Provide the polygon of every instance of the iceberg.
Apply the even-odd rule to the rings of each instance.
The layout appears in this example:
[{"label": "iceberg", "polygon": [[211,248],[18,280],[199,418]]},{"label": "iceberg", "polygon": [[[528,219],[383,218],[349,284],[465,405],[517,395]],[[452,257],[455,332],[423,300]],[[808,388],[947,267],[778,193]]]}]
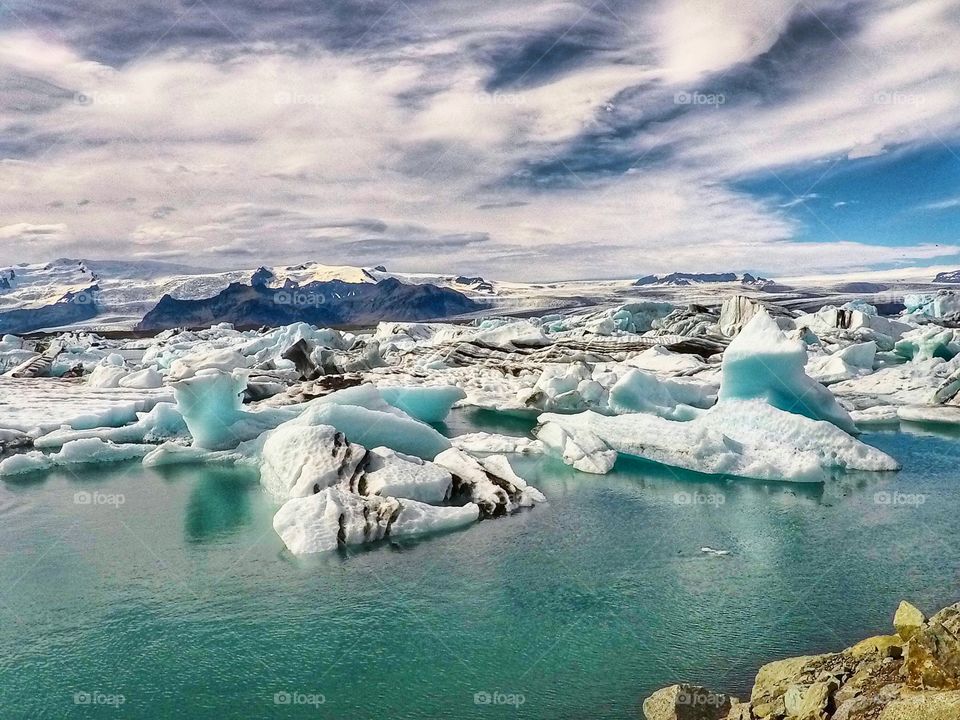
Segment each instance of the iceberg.
[{"label": "iceberg", "polygon": [[692,419],[702,410],[713,406],[717,399],[716,388],[697,381],[668,379],[661,379],[651,373],[632,368],[609,389],[609,408],[616,413],[626,413],[643,412],[659,415],[670,419],[685,420]]},{"label": "iceberg", "polygon": [[856,377],[872,373],[877,353],[877,344],[873,341],[850,345],[835,352],[833,354],[811,359],[807,367],[808,374],[814,379],[826,385],[844,381]]},{"label": "iceberg", "polygon": [[379,392],[383,399],[391,405],[398,408],[415,419],[428,423],[440,423],[444,421],[454,403],[465,398],[467,394],[461,389],[452,385],[431,387],[380,387]]},{"label": "iceberg", "polygon": [[308,425],[329,425],[340,431],[352,442],[368,447],[385,446],[398,452],[429,460],[450,447],[450,441],[430,426],[406,416],[397,409],[396,413],[350,405],[341,405],[332,401],[322,404],[312,404],[290,423],[299,426]]},{"label": "iceberg", "polygon": [[190,377],[172,384],[177,406],[192,436],[194,445],[204,449],[217,450],[234,448],[241,442],[251,439],[295,416],[295,412],[283,409],[266,409],[257,413],[241,410],[241,398],[246,385],[246,378],[242,371],[234,374],[222,370],[210,368],[199,371]]},{"label": "iceberg", "polygon": [[141,458],[151,450],[150,446],[134,444],[116,444],[97,438],[85,438],[66,442],[57,453],[45,454],[37,450],[12,456],[0,461],[0,476],[9,476],[75,464],[95,464],[122,461]]},{"label": "iceberg", "polygon": [[598,455],[598,439],[610,450],[670,466],[713,475],[725,475],[773,481],[823,482],[833,469],[874,471],[899,470],[899,464],[888,455],[859,441],[831,423],[780,410],[759,400],[725,402],[689,422],[678,422],[646,414],[607,416],[589,411],[575,415],[542,414],[536,434],[548,447],[561,447],[565,461],[572,465],[579,456],[575,448],[583,448],[584,463]]},{"label": "iceberg", "polygon": [[514,473],[506,457],[502,455],[492,455],[480,459],[474,458],[456,448],[449,448],[435,457],[434,463],[448,470],[453,476],[453,497],[462,495],[478,506],[481,517],[497,517],[546,500],[539,490],[528,485]]},{"label": "iceberg", "polygon": [[65,427],[34,439],[35,448],[55,448],[77,439],[96,438],[116,443],[153,443],[174,438],[189,438],[187,426],[182,416],[172,403],[162,402],[156,404],[149,413],[138,413],[138,419],[134,423],[114,428],[98,428],[82,430],[75,430]]},{"label": "iceberg", "polygon": [[927,360],[935,358],[950,360],[960,354],[960,330],[943,328],[935,325],[928,325],[904,334],[896,344],[894,349],[897,354],[909,360]]},{"label": "iceberg", "polygon": [[504,453],[537,455],[545,452],[542,443],[526,437],[511,436],[482,432],[478,432],[456,436],[450,439],[453,446],[474,455],[481,454],[500,454]]},{"label": "iceberg", "polygon": [[605,474],[613,468],[617,458],[617,451],[613,449],[597,435],[589,430],[581,427],[570,427],[560,423],[550,422],[548,418],[541,417],[541,423],[535,430],[536,436],[544,445],[562,458],[565,463],[582,472],[597,474]]},{"label": "iceberg", "polygon": [[805,373],[807,351],[801,340],[789,340],[766,310],[760,309],[728,347],[723,356],[721,381],[718,404],[740,400],[761,399],[779,409],[818,420],[827,420],[848,433],[857,433],[855,424],[847,411],[840,407],[832,393]]},{"label": "iceberg", "polygon": [[479,507],[471,503],[458,507],[438,507],[414,501],[380,496],[362,496],[338,486],[331,487],[313,495],[289,499],[277,512],[273,521],[274,528],[290,552],[297,556],[330,551],[341,547],[373,542],[389,537],[408,537],[459,528],[476,522],[479,518]]},{"label": "iceberg", "polygon": [[273,495],[280,500],[309,495],[342,482],[348,482],[367,455],[364,447],[347,441],[342,432],[328,425],[304,426],[287,422],[237,450],[259,467],[261,484]]},{"label": "iceberg", "polygon": [[449,471],[433,463],[383,447],[370,449],[364,460],[362,474],[354,475],[349,484],[349,488],[362,495],[378,495],[418,501],[424,503],[439,503],[449,500],[452,492],[453,479]]}]

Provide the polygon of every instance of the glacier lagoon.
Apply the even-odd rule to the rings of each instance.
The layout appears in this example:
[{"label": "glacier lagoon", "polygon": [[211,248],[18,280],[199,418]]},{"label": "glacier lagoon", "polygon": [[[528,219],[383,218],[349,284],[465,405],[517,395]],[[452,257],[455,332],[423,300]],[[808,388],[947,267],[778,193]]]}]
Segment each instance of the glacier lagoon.
[{"label": "glacier lagoon", "polygon": [[[900,473],[849,473],[824,485],[717,479],[624,458],[604,477],[580,473],[552,458],[510,456],[516,470],[549,498],[534,510],[434,538],[383,542],[305,558],[293,558],[270,526],[276,507],[253,473],[240,468],[190,465],[148,468],[136,463],[53,470],[0,484],[2,570],[0,704],[6,717],[161,717],[620,718],[637,717],[641,700],[657,688],[683,679],[747,692],[756,668],[772,659],[838,647],[888,627],[890,611],[902,597],[932,609],[953,600],[960,564],[954,546],[960,435],[906,423],[900,432],[870,432],[861,439],[902,461]],[[455,410],[442,428],[448,436],[483,430],[520,435],[533,425],[482,411]],[[731,551],[725,558],[702,553],[702,546]]]}]

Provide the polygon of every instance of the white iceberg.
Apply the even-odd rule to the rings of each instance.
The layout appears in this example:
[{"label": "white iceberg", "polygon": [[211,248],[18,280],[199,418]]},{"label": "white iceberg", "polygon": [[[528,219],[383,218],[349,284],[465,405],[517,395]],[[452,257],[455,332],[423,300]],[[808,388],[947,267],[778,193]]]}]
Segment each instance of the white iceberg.
[{"label": "white iceberg", "polygon": [[450,441],[430,426],[406,416],[398,410],[394,413],[351,405],[341,405],[330,402],[325,404],[313,404],[291,423],[298,425],[330,425],[342,432],[350,441],[369,447],[385,446],[402,453],[428,460],[450,447]]},{"label": "white iceberg", "polygon": [[373,542],[388,537],[406,537],[459,528],[477,522],[480,510],[473,503],[459,507],[438,507],[414,501],[380,496],[362,496],[340,487],[331,487],[311,496],[289,499],[277,512],[273,521],[274,528],[292,554],[300,555],[331,551],[339,547]]},{"label": "white iceberg", "polygon": [[439,503],[449,500],[451,495],[453,480],[449,471],[433,463],[383,447],[372,448],[366,455],[361,473],[355,473],[347,485],[358,494],[388,496],[428,503]]},{"label": "white iceberg", "polygon": [[134,444],[116,444],[97,438],[85,438],[67,442],[57,453],[45,454],[39,451],[33,451],[8,457],[0,462],[0,476],[9,476],[75,464],[96,464],[122,461],[141,458],[151,450],[150,446]]},{"label": "white iceberg", "polygon": [[545,501],[545,497],[536,488],[527,485],[525,481],[514,473],[505,455],[493,455],[478,459],[470,456],[456,448],[449,448],[435,457],[434,463],[448,470],[454,476],[453,496],[463,495],[479,506],[481,517],[496,517],[536,503]]},{"label": "white iceberg", "polygon": [[646,414],[604,416],[590,411],[575,415],[541,414],[537,436],[547,444],[560,445],[561,431],[569,437],[563,444],[565,461],[572,465],[577,453],[566,449],[568,444],[585,449],[585,458],[597,455],[597,438],[609,449],[669,466],[710,474],[779,481],[822,482],[832,469],[876,471],[898,470],[900,466],[892,457],[859,441],[834,425],[777,409],[760,400],[725,402],[690,422],[677,422]]},{"label": "white iceberg", "polygon": [[74,440],[86,438],[97,438],[116,443],[153,443],[174,438],[189,438],[187,426],[182,416],[172,403],[162,402],[156,404],[149,413],[138,413],[138,419],[134,423],[114,428],[98,428],[82,430],[76,430],[66,427],[35,438],[34,445],[39,448],[56,448]]},{"label": "white iceberg", "polygon": [[787,338],[773,319],[765,310],[760,309],[725,351],[722,363],[722,378],[719,395],[719,404],[732,400],[762,399],[776,408],[808,417],[815,420],[827,420],[849,433],[856,433],[856,427],[848,412],[840,406],[831,392],[806,374],[807,350],[801,341]]},{"label": "white iceberg", "polygon": [[398,408],[415,419],[428,423],[440,423],[444,421],[454,403],[465,398],[467,394],[461,389],[452,385],[447,386],[419,387],[382,387],[378,388],[380,394],[386,402]]},{"label": "white iceberg", "polygon": [[193,444],[198,447],[213,450],[234,448],[241,442],[254,438],[297,415],[293,411],[282,409],[267,409],[257,412],[241,410],[243,392],[246,385],[246,377],[242,372],[232,373],[217,369],[204,369],[188,378],[172,384],[177,410],[181,413],[193,439]]}]

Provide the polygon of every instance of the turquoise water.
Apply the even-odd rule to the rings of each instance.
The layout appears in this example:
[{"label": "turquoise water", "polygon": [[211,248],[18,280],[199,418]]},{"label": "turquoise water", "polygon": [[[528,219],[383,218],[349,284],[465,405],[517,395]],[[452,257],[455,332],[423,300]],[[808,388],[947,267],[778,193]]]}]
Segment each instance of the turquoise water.
[{"label": "turquoise water", "polygon": [[[637,462],[621,462],[608,477],[581,475],[555,462],[519,458],[514,467],[546,493],[550,503],[512,517],[479,524],[463,532],[300,560],[289,556],[270,526],[274,509],[250,475],[226,469],[180,467],[158,472],[133,464],[0,485],[0,717],[273,718],[635,718],[644,695],[679,679],[745,693],[759,664],[781,657],[836,648],[887,629],[897,602],[905,597],[930,610],[959,599],[958,506],[960,438],[918,431],[864,436],[905,463],[899,475],[849,477],[826,488],[713,480]],[[525,424],[461,412],[447,426],[454,433],[495,425],[519,433]],[[729,557],[707,557],[700,546],[729,549]]]}]

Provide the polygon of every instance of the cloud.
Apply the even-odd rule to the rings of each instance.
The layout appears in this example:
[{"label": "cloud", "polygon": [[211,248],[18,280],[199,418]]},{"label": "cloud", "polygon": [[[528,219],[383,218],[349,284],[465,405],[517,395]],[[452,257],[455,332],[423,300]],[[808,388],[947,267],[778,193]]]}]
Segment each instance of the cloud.
[{"label": "cloud", "polygon": [[769,201],[736,189],[740,180],[798,167],[843,166],[904,148],[955,143],[959,134],[960,58],[954,50],[960,19],[953,0],[794,3],[780,0],[579,3],[493,0],[467,12],[433,0],[407,5],[378,0],[357,4],[276,0],[268,10],[253,0],[209,0],[190,7],[168,0],[93,0],[81,10],[68,0],[39,0],[16,12],[25,25],[0,34],[0,205],[5,223],[0,261],[45,260],[56,254],[201,259],[208,266],[316,260],[453,271],[463,268],[507,278],[593,277],[688,269],[820,270],[886,263],[928,262],[947,253],[933,244],[884,247],[833,232],[826,216],[818,242],[797,242],[801,229],[792,211],[815,211],[816,188],[796,188],[795,200]]},{"label": "cloud", "polygon": [[924,210],[945,210],[949,209],[960,208],[960,197],[957,197],[922,205],[919,209]]}]

